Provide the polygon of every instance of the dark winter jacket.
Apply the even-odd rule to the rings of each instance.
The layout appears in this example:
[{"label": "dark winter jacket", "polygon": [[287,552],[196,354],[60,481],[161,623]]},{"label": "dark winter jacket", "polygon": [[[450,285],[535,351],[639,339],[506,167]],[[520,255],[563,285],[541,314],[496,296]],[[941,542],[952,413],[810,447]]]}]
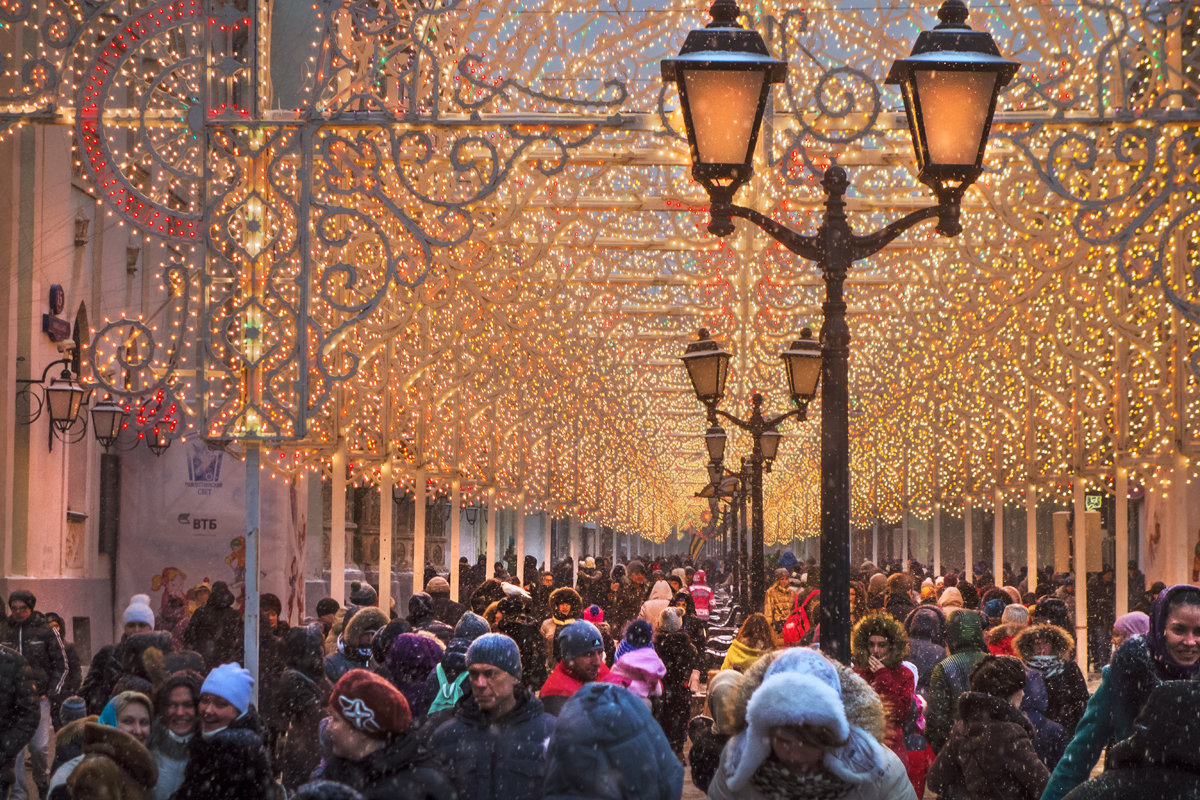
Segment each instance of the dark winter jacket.
[{"label": "dark winter jacket", "polygon": [[544,795],[547,800],[588,798],[592,800],[677,800],[682,794],[683,767],[670,748],[661,730],[642,701],[624,688],[608,683],[588,683],[567,701],[557,719],[547,750]]},{"label": "dark winter jacket", "polygon": [[89,714],[99,714],[113,695],[117,683],[122,677],[129,676],[143,678],[154,684],[160,683],[166,673],[165,656],[173,650],[173,641],[169,633],[164,631],[156,631],[122,638],[117,644],[102,647],[93,658],[87,675],[78,693],[84,698]]},{"label": "dark winter jacket", "polygon": [[270,705],[264,705],[263,720],[275,735],[276,768],[281,772],[283,786],[291,791],[306,782],[319,762],[318,726],[323,717],[332,687],[324,673],[321,655],[321,631],[318,625],[291,628],[282,647],[287,667],[278,678],[270,695]]},{"label": "dark winter jacket", "polygon": [[235,720],[226,728],[207,738],[202,735],[193,736],[190,755],[181,788],[172,796],[172,800],[246,800],[262,798],[266,800],[275,795],[271,769],[264,743],[264,729],[252,705],[245,714]]},{"label": "dark winter jacket", "polygon": [[454,709],[433,715],[423,730],[429,748],[442,763],[447,776],[455,787],[460,798],[475,800],[541,800],[545,767],[544,746],[553,728],[555,718],[544,712],[541,701],[519,685],[517,706],[498,720],[493,720],[477,707],[470,692],[466,693]]},{"label": "dark winter jacket", "polygon": [[1038,800],[1049,778],[1049,772],[1036,754],[1033,743],[1033,727],[1023,714],[1004,699],[977,692],[964,692],[959,701],[960,718],[954,725],[949,739],[928,771],[927,784],[943,800]]},{"label": "dark winter jacket", "polygon": [[935,751],[944,746],[949,736],[951,728],[957,716],[957,704],[959,695],[970,688],[970,676],[975,664],[988,654],[983,638],[983,627],[981,614],[973,611],[966,610],[953,613],[947,624],[946,634],[948,648],[951,654],[936,666],[931,674],[928,701],[926,736]]},{"label": "dark winter jacket", "polygon": [[663,678],[662,700],[658,706],[656,715],[673,750],[682,757],[688,723],[691,718],[691,708],[692,696],[689,683],[691,674],[697,663],[697,654],[689,636],[683,630],[665,634],[661,632],[654,642],[654,647],[667,670]]},{"label": "dark winter jacket", "polygon": [[948,655],[944,643],[945,617],[938,607],[930,605],[917,606],[904,621],[909,643],[908,659],[918,669],[917,694],[927,698],[930,679],[934,668]]},{"label": "dark winter jacket", "polygon": [[1137,635],[1124,643],[1105,672],[1101,684],[1089,701],[1083,717],[1055,770],[1043,800],[1059,800],[1071,789],[1086,780],[1105,747],[1113,743],[1130,737],[1134,732],[1134,722],[1153,691],[1161,685],[1168,683],[1151,657],[1145,636]]},{"label": "dark winter jacket", "polygon": [[455,790],[447,778],[438,768],[431,754],[422,748],[414,736],[406,735],[390,739],[385,746],[363,759],[354,761],[334,756],[328,760],[322,778],[346,785],[358,790],[368,800],[455,800]]},{"label": "dark winter jacket", "polygon": [[220,581],[213,584],[211,595],[205,605],[196,609],[184,633],[184,642],[187,647],[200,653],[210,669],[223,663],[236,662],[241,663],[243,654],[243,623],[241,614],[233,608],[234,596],[225,583]]},{"label": "dark winter jacket", "polygon": [[44,615],[34,610],[24,622],[18,624],[12,616],[0,621],[0,644],[5,644],[18,651],[28,662],[35,688],[39,695],[55,698],[60,696],[66,684],[68,675],[66,650],[61,638],[48,623]]},{"label": "dark winter jacket", "polygon": [[6,777],[13,766],[16,756],[31,740],[40,722],[39,698],[33,680],[32,670],[25,658],[14,649],[0,644],[0,720],[4,720],[0,727],[0,789],[5,786]]},{"label": "dark winter jacket", "polygon": [[466,606],[452,600],[448,592],[431,593],[433,615],[435,619],[453,628],[466,610]]},{"label": "dark winter jacket", "polygon": [[916,607],[908,593],[906,592],[891,592],[886,595],[883,610],[899,622],[903,623]]},{"label": "dark winter jacket", "polygon": [[408,607],[409,611],[407,618],[414,630],[429,632],[447,645],[453,637],[453,627],[439,620],[436,616],[433,598],[425,592],[417,592],[411,596]]},{"label": "dark winter jacket", "polygon": [[1030,721],[1035,730],[1034,745],[1039,757],[1049,770],[1053,770],[1060,759],[1070,738],[1063,727],[1046,716],[1047,702],[1047,695],[1042,675],[1036,670],[1026,667],[1026,684],[1020,709]]},{"label": "dark winter jacket", "polygon": [[545,644],[538,623],[526,613],[509,614],[505,613],[497,626],[497,631],[511,638],[517,643],[522,665],[522,683],[532,691],[538,690],[549,675],[545,657]]},{"label": "dark winter jacket", "polygon": [[1113,745],[1103,774],[1077,787],[1065,796],[1065,800],[1192,800],[1200,796],[1200,706],[1200,684],[1193,681],[1170,681],[1153,690],[1135,722],[1131,736]]},{"label": "dark winter jacket", "polygon": [[[1047,704],[1046,717],[1063,727],[1068,737],[1072,736],[1088,702],[1089,696],[1086,680],[1074,660],[1075,652],[1074,640],[1066,630],[1053,625],[1043,624],[1028,627],[1013,638],[1014,653],[1023,660],[1026,666],[1041,673],[1047,693]],[[1048,643],[1051,649],[1051,655],[1035,655],[1037,643]]]}]

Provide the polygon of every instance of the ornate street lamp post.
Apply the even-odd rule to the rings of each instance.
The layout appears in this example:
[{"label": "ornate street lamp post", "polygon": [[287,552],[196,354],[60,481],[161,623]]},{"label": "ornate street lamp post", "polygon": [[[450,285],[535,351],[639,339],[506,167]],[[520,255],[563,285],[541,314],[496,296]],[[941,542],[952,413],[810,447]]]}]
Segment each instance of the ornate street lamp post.
[{"label": "ornate street lamp post", "polygon": [[[721,237],[733,233],[733,216],[752,222],[794,253],[819,265],[826,284],[823,330],[821,476],[822,645],[825,652],[847,664],[849,660],[849,528],[848,355],[850,339],[842,287],[851,263],[871,256],[917,223],[937,216],[937,232],[950,237],[960,233],[959,206],[964,192],[979,176],[999,90],[1014,77],[1019,64],[1002,58],[990,34],[967,27],[967,9],[962,0],[946,0],[938,12],[939,26],[920,34],[909,58],[895,61],[886,82],[900,85],[920,172],[918,178],[934,190],[938,204],[912,213],[869,235],[854,235],[846,219],[844,196],[849,184],[844,168],[834,165],[824,173],[825,209],[816,235],[800,235],[755,210],[732,204],[734,192],[752,176],[754,150],[771,84],[784,81],[786,64],[771,57],[759,33],[739,26],[736,0],[716,0],[710,10],[712,21],[706,28],[690,31],[678,56],[662,60],[662,78],[678,87],[693,163],[692,174],[707,190],[711,199],[709,231]],[[756,436],[755,458],[761,458],[761,447]],[[688,364],[695,385],[697,374]],[[723,393],[723,373],[718,394]]]},{"label": "ornate street lamp post", "polygon": [[808,404],[816,393],[822,358],[819,343],[812,338],[811,330],[804,328],[800,338],[781,354],[786,366],[790,394],[797,408],[772,418],[763,417],[762,410],[764,398],[756,391],[752,397],[752,414],[744,421],[716,407],[723,397],[730,354],[715,343],[704,329],[699,330],[697,340],[689,345],[682,357],[698,400],[707,407],[710,426],[704,438],[710,455],[710,480],[715,466],[718,475],[725,449],[725,431],[717,425],[717,416],[722,417],[748,432],[752,436],[753,448],[749,463],[750,500],[752,505],[751,546],[749,557],[749,612],[762,611],[765,601],[763,496],[762,491],[762,473],[776,458],[781,435],[777,430],[778,425],[795,415],[805,420]]}]

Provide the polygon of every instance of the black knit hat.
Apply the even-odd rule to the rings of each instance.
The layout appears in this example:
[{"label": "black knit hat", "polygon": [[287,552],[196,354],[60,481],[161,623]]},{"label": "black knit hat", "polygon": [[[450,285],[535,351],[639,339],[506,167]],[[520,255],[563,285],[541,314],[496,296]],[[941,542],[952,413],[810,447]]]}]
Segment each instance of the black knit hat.
[{"label": "black knit hat", "polygon": [[970,682],[972,691],[983,693],[996,697],[1006,699],[1026,686],[1026,674],[1024,666],[1019,659],[1009,656],[989,655],[977,662],[972,672]]}]

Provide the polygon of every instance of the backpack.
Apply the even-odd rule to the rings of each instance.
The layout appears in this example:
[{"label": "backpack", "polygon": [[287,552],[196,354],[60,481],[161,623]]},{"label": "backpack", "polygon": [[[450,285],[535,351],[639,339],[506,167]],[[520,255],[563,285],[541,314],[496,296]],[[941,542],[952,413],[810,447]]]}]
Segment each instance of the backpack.
[{"label": "backpack", "polygon": [[819,595],[819,590],[812,590],[801,603],[800,596],[796,595],[792,612],[784,623],[781,634],[785,644],[790,646],[799,643],[812,626],[808,616],[806,607],[810,599],[815,595]]},{"label": "backpack", "polygon": [[427,713],[431,715],[436,712],[448,708],[453,708],[464,693],[463,686],[468,674],[464,669],[452,682],[446,677],[442,664],[437,664],[436,669],[438,688],[436,696],[432,702]]}]

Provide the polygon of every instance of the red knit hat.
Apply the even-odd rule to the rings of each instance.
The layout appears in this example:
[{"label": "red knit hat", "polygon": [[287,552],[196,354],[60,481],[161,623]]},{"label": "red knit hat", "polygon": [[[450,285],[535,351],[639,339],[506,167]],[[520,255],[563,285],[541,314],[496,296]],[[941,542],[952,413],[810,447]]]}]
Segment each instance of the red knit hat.
[{"label": "red knit hat", "polygon": [[355,729],[374,738],[384,739],[407,732],[411,722],[411,712],[405,697],[388,681],[366,669],[353,669],[346,673],[334,686],[330,698],[330,707],[339,714]]}]

